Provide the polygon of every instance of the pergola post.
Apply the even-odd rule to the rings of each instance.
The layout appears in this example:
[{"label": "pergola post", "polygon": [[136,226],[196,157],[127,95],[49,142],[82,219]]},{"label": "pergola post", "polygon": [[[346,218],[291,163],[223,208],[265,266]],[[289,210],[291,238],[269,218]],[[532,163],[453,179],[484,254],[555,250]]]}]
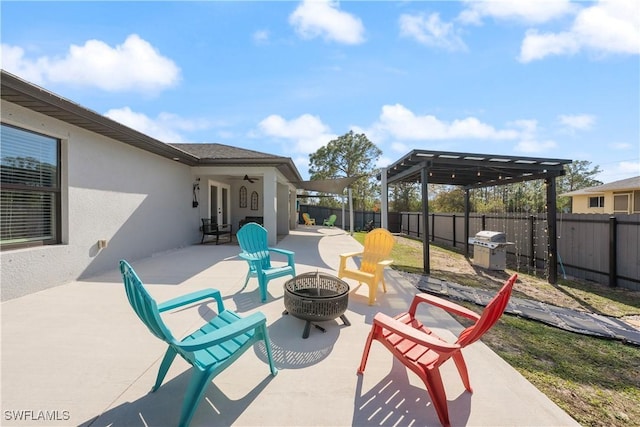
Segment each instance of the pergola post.
[{"label": "pergola post", "polygon": [[429,237],[428,203],[428,168],[424,165],[421,169],[421,184],[422,206],[423,236],[423,268],[425,274],[430,274]]},{"label": "pergola post", "polygon": [[382,168],[381,173],[381,228],[388,229],[388,193],[387,172],[387,168]]},{"label": "pergola post", "polygon": [[549,265],[549,274],[548,283],[555,285],[557,282],[557,230],[556,219],[557,221],[556,208],[556,181],[555,176],[545,178],[547,206],[547,224],[548,232],[547,236],[548,242],[548,257],[547,261]]},{"label": "pergola post", "polygon": [[469,256],[469,231],[470,209],[470,190],[467,188],[465,188],[464,205],[465,212],[464,213],[464,253],[466,258],[470,257]]}]

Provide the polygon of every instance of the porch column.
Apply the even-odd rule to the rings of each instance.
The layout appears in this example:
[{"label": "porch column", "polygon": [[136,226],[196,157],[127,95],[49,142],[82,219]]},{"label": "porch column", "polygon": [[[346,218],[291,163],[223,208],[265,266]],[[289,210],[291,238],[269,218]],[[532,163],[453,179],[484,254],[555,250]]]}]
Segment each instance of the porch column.
[{"label": "porch column", "polygon": [[388,193],[387,172],[387,168],[382,168],[381,173],[381,228],[388,229]]},{"label": "porch column", "polygon": [[268,246],[275,246],[277,242],[277,178],[274,169],[270,169],[264,172],[263,197],[263,210],[264,226],[268,232]]},{"label": "porch column", "polygon": [[293,230],[297,228],[298,217],[298,213],[296,209],[297,207],[297,192],[295,187],[289,187],[289,230]]}]

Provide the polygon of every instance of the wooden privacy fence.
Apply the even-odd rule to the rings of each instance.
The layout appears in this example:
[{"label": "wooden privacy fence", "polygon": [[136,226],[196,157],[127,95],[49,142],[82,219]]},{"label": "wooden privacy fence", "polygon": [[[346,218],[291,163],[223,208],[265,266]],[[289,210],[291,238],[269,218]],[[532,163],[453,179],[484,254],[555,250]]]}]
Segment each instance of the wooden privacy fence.
[{"label": "wooden privacy fence", "polygon": [[[558,214],[557,225],[558,270],[560,274],[640,291],[640,214],[627,215],[587,214]],[[485,230],[504,232],[508,241],[514,244],[507,246],[507,253],[518,271],[534,272],[542,269],[549,271],[546,264],[548,242],[546,214],[525,215],[519,214],[481,214],[471,213],[469,221],[469,237],[473,237],[478,231]],[[464,214],[439,214],[431,213],[429,217],[429,235],[432,242],[445,244],[464,250],[466,244],[464,232]],[[424,232],[420,213],[400,212],[401,226],[399,232],[412,237],[421,238]],[[469,244],[469,256],[473,252],[473,245]]]}]

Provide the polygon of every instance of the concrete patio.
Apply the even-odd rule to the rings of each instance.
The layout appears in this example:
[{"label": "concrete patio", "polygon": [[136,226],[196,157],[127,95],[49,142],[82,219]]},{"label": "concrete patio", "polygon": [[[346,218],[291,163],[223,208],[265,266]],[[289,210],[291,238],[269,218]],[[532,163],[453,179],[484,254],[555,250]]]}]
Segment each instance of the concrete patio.
[{"label": "concrete patio", "polygon": [[[312,327],[309,339],[302,339],[304,321],[291,316],[283,316],[283,286],[288,277],[270,281],[268,302],[261,304],[255,278],[242,290],[247,265],[237,257],[239,247],[234,244],[196,245],[141,260],[129,260],[151,293],[159,302],[191,291],[211,287],[221,290],[227,307],[245,315],[261,310],[266,316],[279,375],[271,377],[263,348],[258,344],[212,382],[192,421],[192,426],[371,426],[375,425],[422,426],[441,425],[422,382],[395,361],[379,343],[373,344],[364,376],[356,375],[364,343],[374,315],[380,311],[393,315],[406,309],[417,289],[392,270],[386,271],[388,293],[379,293],[377,305],[367,306],[367,289],[352,282],[347,316],[352,326],[344,326],[340,320],[325,322],[326,334]],[[189,376],[187,363],[177,358],[158,392],[149,394],[166,347],[143,326],[127,303],[117,265],[110,273],[84,281],[71,283],[5,302],[1,306],[2,330],[2,425],[85,426],[176,426]],[[473,395],[465,391],[453,363],[446,363],[443,372],[452,424],[480,426],[565,426],[578,424],[480,341],[464,350],[474,391]],[[340,229],[302,226],[280,241],[277,246],[295,251],[297,272],[319,271],[336,274],[340,253],[360,250],[360,244]],[[198,327],[216,305],[203,304],[166,314],[165,320],[176,336]],[[452,317],[436,309],[423,307],[421,320],[443,336],[454,337],[462,328]]]}]

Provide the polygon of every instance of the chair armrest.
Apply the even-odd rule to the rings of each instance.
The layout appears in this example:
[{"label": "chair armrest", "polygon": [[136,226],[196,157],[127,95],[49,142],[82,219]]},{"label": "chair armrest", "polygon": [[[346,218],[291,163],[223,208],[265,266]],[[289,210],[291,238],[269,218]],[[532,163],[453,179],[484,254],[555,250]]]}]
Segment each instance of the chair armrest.
[{"label": "chair armrest", "polygon": [[197,338],[186,341],[181,341],[176,344],[186,351],[191,352],[211,347],[234,338],[258,327],[262,324],[266,324],[266,316],[261,312],[257,312],[249,316],[240,319],[222,328],[213,331]]},{"label": "chair armrest", "polygon": [[429,348],[440,353],[450,353],[461,348],[459,344],[445,342],[399,321],[383,313],[377,313],[374,318],[374,324],[375,324],[400,336],[411,341]]},{"label": "chair armrest", "polygon": [[390,265],[393,264],[394,260],[388,259],[387,260],[383,260],[378,262],[377,265],[385,267]]},{"label": "chair armrest", "polygon": [[348,258],[360,255],[362,255],[365,253],[362,251],[358,251],[360,252],[353,252],[341,254],[340,255],[341,258]]},{"label": "chair armrest", "polygon": [[190,304],[204,299],[211,298],[216,300],[218,309],[218,312],[224,311],[224,305],[219,291],[212,288],[208,288],[165,301],[165,302],[158,304],[158,311],[161,312]]},{"label": "chair armrest", "polygon": [[414,296],[409,312],[413,316],[415,316],[417,306],[421,303],[426,303],[442,309],[449,313],[459,315],[467,318],[476,321],[480,318],[480,315],[462,306],[445,299],[432,295],[424,293],[421,293]]}]

